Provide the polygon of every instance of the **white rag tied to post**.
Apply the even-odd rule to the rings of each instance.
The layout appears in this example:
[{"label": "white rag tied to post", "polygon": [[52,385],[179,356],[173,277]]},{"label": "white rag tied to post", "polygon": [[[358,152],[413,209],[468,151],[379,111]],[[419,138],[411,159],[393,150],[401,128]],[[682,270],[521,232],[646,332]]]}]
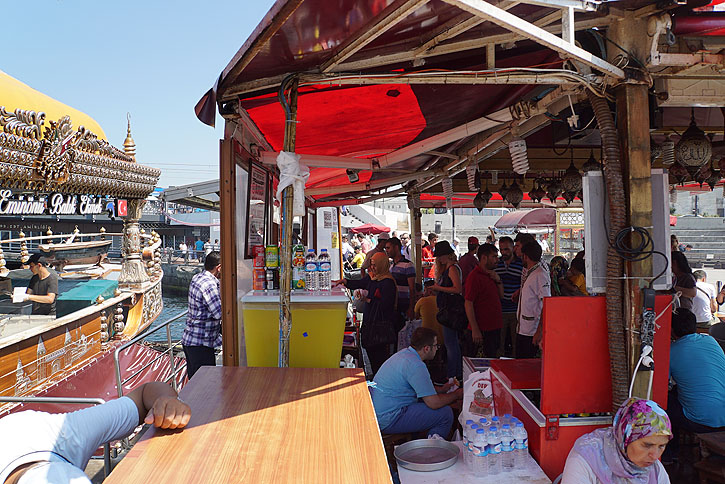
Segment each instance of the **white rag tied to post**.
[{"label": "white rag tied to post", "polygon": [[306,214],[304,200],[304,191],[306,182],[309,177],[309,168],[305,165],[299,163],[300,155],[290,152],[280,151],[277,157],[277,165],[280,171],[280,177],[276,197],[281,203],[282,199],[282,193],[285,188],[289,186],[293,186],[294,197],[293,202],[293,216],[303,216]]}]

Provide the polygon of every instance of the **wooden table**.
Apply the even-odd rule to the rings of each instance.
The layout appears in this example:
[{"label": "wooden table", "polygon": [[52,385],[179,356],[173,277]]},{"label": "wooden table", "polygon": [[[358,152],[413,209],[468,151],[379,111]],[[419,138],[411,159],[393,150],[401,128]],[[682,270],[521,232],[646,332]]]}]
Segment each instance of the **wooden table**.
[{"label": "wooden table", "polygon": [[113,471],[105,483],[110,484],[139,482],[168,483],[190,482],[197,483],[388,483],[392,482],[364,373],[359,369],[337,369],[202,367],[179,395],[192,408],[192,417],[186,429],[175,431],[150,429]]}]

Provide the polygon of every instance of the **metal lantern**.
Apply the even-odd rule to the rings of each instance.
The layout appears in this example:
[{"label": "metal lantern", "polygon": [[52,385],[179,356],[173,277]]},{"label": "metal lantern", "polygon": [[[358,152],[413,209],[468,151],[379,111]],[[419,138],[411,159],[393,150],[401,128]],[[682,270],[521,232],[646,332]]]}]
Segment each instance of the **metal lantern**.
[{"label": "metal lantern", "polygon": [[549,183],[547,187],[547,197],[552,203],[556,203],[556,199],[558,198],[559,194],[561,194],[562,190],[560,181],[554,177]]},{"label": "metal lantern", "polygon": [[565,200],[567,204],[571,204],[576,197],[577,196],[577,192],[569,191],[564,191],[562,195]]},{"label": "metal lantern", "polygon": [[691,123],[680,139],[675,147],[675,156],[678,163],[685,167],[690,175],[694,177],[699,169],[704,165],[710,161],[712,153],[712,145],[710,140],[701,129],[696,126],[694,115],[694,107],[691,116]]},{"label": "metal lantern", "polygon": [[469,190],[474,191],[476,190],[476,181],[478,178],[477,164],[472,164],[466,167],[466,173],[468,188]]},{"label": "metal lantern", "polygon": [[508,190],[506,194],[505,200],[507,201],[516,208],[518,208],[523,199],[523,192],[515,180],[514,180]]},{"label": "metal lantern", "polygon": [[593,154],[593,150],[591,150],[590,155],[588,159],[582,167],[582,172],[586,173],[590,171],[601,171],[601,166],[599,162],[598,163]]},{"label": "metal lantern", "polygon": [[487,205],[493,196],[488,187],[488,183],[486,184],[486,188],[485,190],[481,195],[486,205]]},{"label": "metal lantern", "polygon": [[[534,182],[532,189],[528,194],[530,199],[538,204],[545,193],[541,187],[541,181],[538,177]],[[543,193],[543,195],[540,194]]]},{"label": "metal lantern", "polygon": [[482,193],[482,192],[479,191],[473,200],[473,204],[476,209],[480,212],[482,212],[483,208],[486,206],[487,202],[484,197]]},{"label": "metal lantern", "polygon": [[678,162],[677,162],[672,165],[669,171],[672,176],[676,179],[678,183],[682,184],[688,176],[688,170]]},{"label": "metal lantern", "polygon": [[574,164],[573,157],[573,149],[572,152],[572,158],[569,166],[565,172],[562,181],[562,187],[565,192],[571,192],[575,194],[582,188],[582,181],[581,174]]},{"label": "metal lantern", "polygon": [[705,181],[712,191],[719,182],[721,178],[721,174],[722,173],[717,170],[711,169],[710,171],[710,175]]},{"label": "metal lantern", "polygon": [[699,170],[698,171],[695,177],[695,180],[700,186],[702,189],[703,183],[710,177],[711,173],[710,167],[706,165]]},{"label": "metal lantern", "polygon": [[724,157],[719,160],[718,165],[719,170],[721,173],[725,172],[725,157]]},{"label": "metal lantern", "polygon": [[502,198],[504,200],[506,199],[506,195],[509,189],[509,188],[506,184],[506,183],[505,179],[501,187],[499,188],[498,192],[499,194]]}]

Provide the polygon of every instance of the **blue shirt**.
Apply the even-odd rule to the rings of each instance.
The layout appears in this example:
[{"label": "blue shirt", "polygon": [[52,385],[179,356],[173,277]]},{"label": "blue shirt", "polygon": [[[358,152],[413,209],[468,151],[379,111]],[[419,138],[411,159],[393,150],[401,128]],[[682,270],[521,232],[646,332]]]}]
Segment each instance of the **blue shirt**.
[{"label": "blue shirt", "polygon": [[193,277],[189,287],[187,323],[182,338],[182,345],[187,346],[193,346],[220,347],[222,343],[221,330],[221,322],[222,308],[220,296],[220,284],[218,279],[208,271],[204,270]]},{"label": "blue shirt", "polygon": [[375,386],[371,390],[373,404],[380,429],[383,430],[397,418],[403,408],[415,403],[421,398],[436,394],[427,367],[415,349],[411,346],[399,351],[384,362],[374,377]]},{"label": "blue shirt", "polygon": [[670,375],[677,384],[678,390],[678,398],[683,408],[684,415],[691,421],[710,427],[720,427],[725,426],[725,354],[715,339],[705,334],[690,334],[680,338],[671,344],[670,357]]},{"label": "blue shirt", "polygon": [[504,297],[501,301],[502,311],[505,313],[517,313],[517,303],[511,300],[512,294],[521,288],[521,278],[523,267],[522,260],[514,256],[508,265],[500,258],[495,270],[502,280],[504,288]]},{"label": "blue shirt", "polygon": [[204,248],[204,242],[201,240],[197,240],[195,243],[195,247],[197,251],[202,251]]}]

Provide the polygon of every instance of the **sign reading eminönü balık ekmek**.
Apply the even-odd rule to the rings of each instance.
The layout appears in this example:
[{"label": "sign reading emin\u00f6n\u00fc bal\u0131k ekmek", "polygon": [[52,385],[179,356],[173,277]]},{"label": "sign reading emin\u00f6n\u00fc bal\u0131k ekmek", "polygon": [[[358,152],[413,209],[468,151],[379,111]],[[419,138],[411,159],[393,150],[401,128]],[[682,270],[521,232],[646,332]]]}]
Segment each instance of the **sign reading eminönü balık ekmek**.
[{"label": "sign reading emin\u00f6n\u00fc bal\u0131k ekmek", "polygon": [[55,193],[35,196],[33,195],[15,194],[9,189],[0,189],[0,215],[95,215],[107,213],[111,216],[116,216],[116,200],[101,196],[89,195],[65,195],[61,193]]}]

